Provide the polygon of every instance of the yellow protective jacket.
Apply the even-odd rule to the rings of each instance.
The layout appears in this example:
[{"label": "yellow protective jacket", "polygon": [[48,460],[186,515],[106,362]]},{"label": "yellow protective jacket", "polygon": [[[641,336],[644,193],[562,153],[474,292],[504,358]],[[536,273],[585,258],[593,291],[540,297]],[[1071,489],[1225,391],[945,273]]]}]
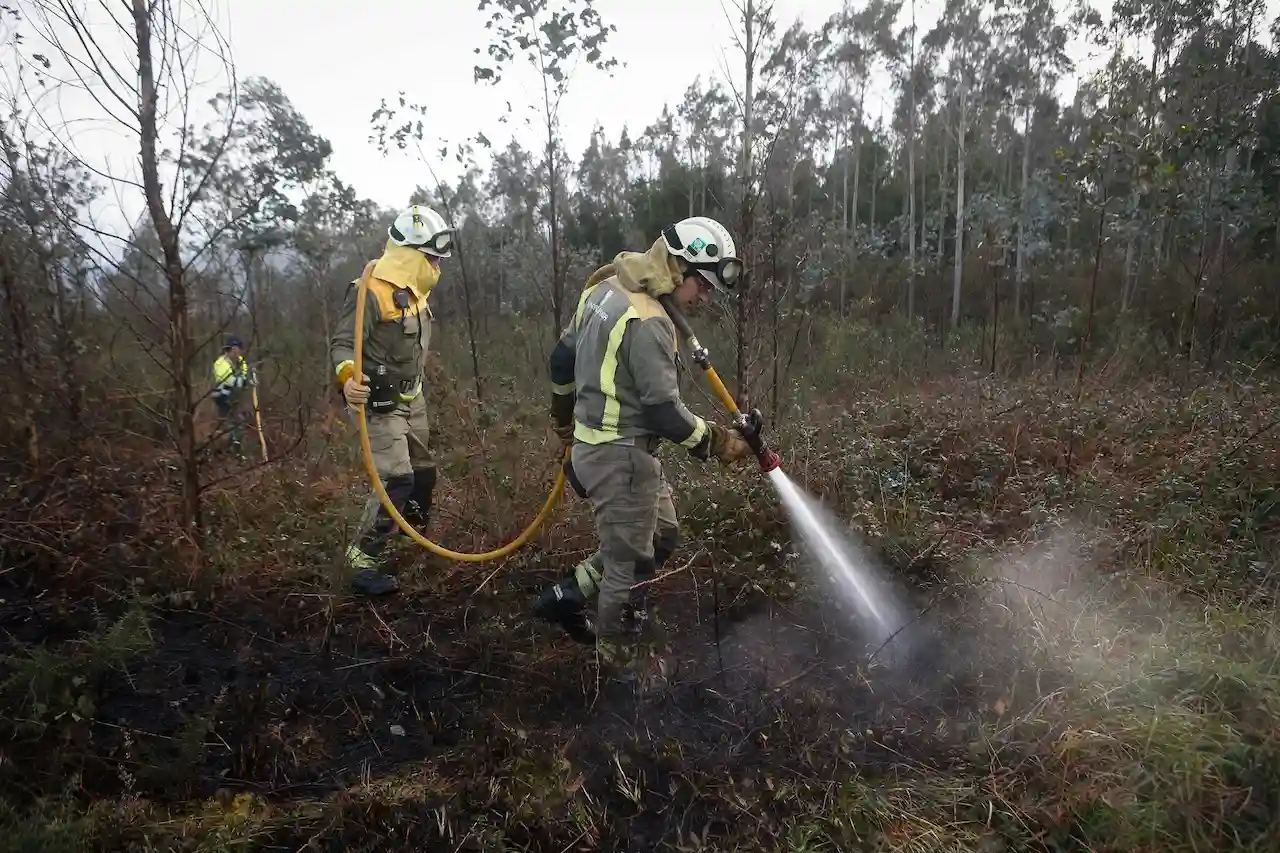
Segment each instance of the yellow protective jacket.
[{"label": "yellow protective jacket", "polygon": [[[432,316],[428,302],[429,294],[439,279],[439,272],[417,249],[397,246],[388,240],[384,253],[376,262],[369,279],[363,321],[363,372],[372,377],[380,366],[386,369],[382,378],[399,386],[401,399],[407,402],[417,396],[421,389],[421,378],[430,341]],[[352,282],[346,293],[343,308],[330,343],[330,357],[337,386],[341,388],[354,373],[354,334],[357,290],[359,279]]]},{"label": "yellow protective jacket", "polygon": [[215,359],[212,370],[214,387],[213,396],[217,398],[227,399],[231,397],[243,387],[248,378],[248,370],[246,360],[241,355],[235,362],[225,353]]}]

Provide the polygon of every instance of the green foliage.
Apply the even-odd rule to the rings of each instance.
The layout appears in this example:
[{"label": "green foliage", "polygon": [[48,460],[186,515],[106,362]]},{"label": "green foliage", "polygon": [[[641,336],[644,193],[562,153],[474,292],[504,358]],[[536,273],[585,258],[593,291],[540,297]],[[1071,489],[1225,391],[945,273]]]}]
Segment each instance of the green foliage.
[{"label": "green foliage", "polygon": [[[617,67],[618,60],[604,55],[609,36],[617,27],[605,23],[591,0],[479,0],[479,11],[492,10],[485,27],[495,35],[486,51],[493,65],[475,67],[475,80],[496,83],[502,79],[503,67],[520,58],[554,81],[557,91],[563,91],[572,62],[580,57],[593,66],[606,71]],[[475,54],[482,55],[482,50],[476,47]]]},{"label": "green foliage", "polygon": [[53,649],[42,647],[31,648],[21,655],[6,656],[2,661],[10,672],[0,685],[0,694],[6,698],[8,721],[18,731],[40,734],[49,728],[83,726],[93,719],[96,712],[97,682],[109,670],[122,665],[153,646],[146,611],[141,605],[134,605],[106,629],[78,641],[72,646]]},{"label": "green foliage", "polygon": [[222,217],[206,215],[206,219],[216,230],[207,236],[217,238],[220,228],[227,228],[242,247],[264,248],[284,241],[283,235],[272,232],[295,221],[299,214],[288,193],[317,179],[333,149],[329,141],[315,134],[307,120],[296,110],[282,90],[273,82],[261,77],[244,80],[237,93],[220,93],[211,100],[226,131],[219,134],[219,125],[209,125],[179,165],[202,191],[192,196],[191,202],[207,210],[217,209]]}]

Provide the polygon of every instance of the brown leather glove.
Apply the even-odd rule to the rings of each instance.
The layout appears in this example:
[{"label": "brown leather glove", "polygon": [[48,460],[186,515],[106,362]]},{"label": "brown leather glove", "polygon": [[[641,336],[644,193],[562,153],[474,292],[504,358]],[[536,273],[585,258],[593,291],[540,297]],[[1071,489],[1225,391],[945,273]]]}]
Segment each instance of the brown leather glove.
[{"label": "brown leather glove", "polygon": [[716,424],[708,423],[711,434],[710,453],[724,463],[735,463],[753,456],[752,450],[743,437],[736,429],[727,429]]},{"label": "brown leather glove", "polygon": [[563,456],[566,450],[572,446],[574,442],[574,424],[571,420],[568,424],[554,424],[553,428],[557,436],[560,440],[560,446],[557,452],[557,456]]}]

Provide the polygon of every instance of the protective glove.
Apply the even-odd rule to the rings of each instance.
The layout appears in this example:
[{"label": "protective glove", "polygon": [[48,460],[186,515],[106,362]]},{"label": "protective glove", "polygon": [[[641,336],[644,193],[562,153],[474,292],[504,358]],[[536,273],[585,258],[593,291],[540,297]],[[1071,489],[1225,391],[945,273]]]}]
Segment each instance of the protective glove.
[{"label": "protective glove", "polygon": [[559,455],[563,455],[565,450],[573,445],[574,437],[574,397],[567,395],[553,395],[551,400],[550,413],[553,429],[560,440],[561,444]]},{"label": "protective glove", "polygon": [[735,463],[752,456],[753,452],[739,431],[735,429],[727,429],[715,424],[707,424],[711,432],[710,454],[726,463]]},{"label": "protective glove", "polygon": [[553,429],[564,447],[572,446],[574,439],[574,423],[571,421],[567,423],[553,423]]},{"label": "protective glove", "polygon": [[363,382],[357,382],[354,376],[348,378],[343,386],[343,394],[347,403],[353,406],[364,405],[369,398],[371,389],[368,384],[369,376],[362,374],[361,378]]}]

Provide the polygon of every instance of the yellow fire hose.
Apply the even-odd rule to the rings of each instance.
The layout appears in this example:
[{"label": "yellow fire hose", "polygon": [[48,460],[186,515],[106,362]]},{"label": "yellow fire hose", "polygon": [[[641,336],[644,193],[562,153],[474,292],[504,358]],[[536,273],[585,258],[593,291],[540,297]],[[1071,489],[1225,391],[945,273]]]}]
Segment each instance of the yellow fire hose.
[{"label": "yellow fire hose", "polygon": [[[396,508],[388,495],[374,464],[367,423],[365,405],[354,406],[357,416],[364,464],[369,481],[382,506],[403,532],[419,545],[435,555],[455,561],[477,563],[504,558],[527,544],[550,517],[563,494],[566,481],[564,469],[560,465],[553,487],[541,509],[527,527],[514,540],[499,548],[481,553],[465,553],[446,548],[426,538],[413,527]],[[354,340],[354,375],[359,379],[362,375],[363,322],[368,282],[376,262],[370,262],[366,266],[358,285],[356,300]]]},{"label": "yellow fire hose", "polygon": [[[550,517],[563,494],[566,483],[565,467],[559,466],[553,486],[541,509],[527,527],[514,539],[500,548],[481,553],[465,553],[446,548],[426,538],[413,527],[396,508],[388,495],[374,464],[366,416],[365,405],[353,406],[357,414],[363,460],[369,481],[382,506],[403,532],[419,545],[435,555],[455,561],[478,563],[504,558],[527,544]],[[659,299],[679,330],[688,340],[692,348],[692,359],[701,367],[711,389],[734,420],[734,425],[743,435],[757,457],[763,471],[771,471],[781,463],[777,454],[765,445],[759,435],[760,425],[747,419],[711,364],[708,352],[696,339],[688,323],[668,294]],[[363,322],[368,282],[377,261],[371,261],[366,266],[357,286],[354,338],[354,376],[362,377]]]},{"label": "yellow fire hose", "polygon": [[688,344],[691,351],[690,357],[702,370],[711,389],[732,418],[733,425],[741,434],[755,455],[763,473],[768,473],[780,467],[781,460],[777,452],[768,447],[761,435],[763,424],[758,410],[753,410],[750,418],[743,413],[711,364],[709,352],[698,340],[688,322],[679,309],[670,293],[657,298],[671,320]]}]

